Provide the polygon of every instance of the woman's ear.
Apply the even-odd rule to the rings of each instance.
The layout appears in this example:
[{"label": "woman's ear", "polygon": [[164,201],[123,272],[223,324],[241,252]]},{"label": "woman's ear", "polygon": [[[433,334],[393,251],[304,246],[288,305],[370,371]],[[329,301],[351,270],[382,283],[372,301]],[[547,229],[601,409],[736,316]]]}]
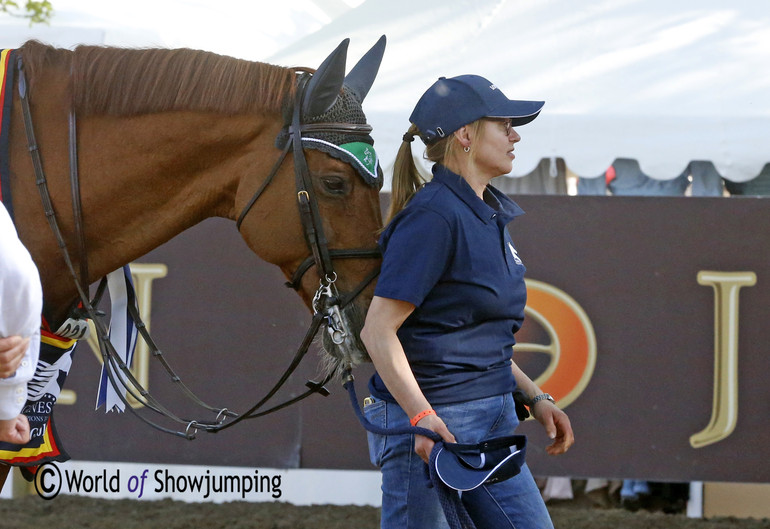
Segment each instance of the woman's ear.
[{"label": "woman's ear", "polygon": [[455,139],[457,140],[461,147],[465,148],[470,146],[472,142],[470,131],[468,126],[466,125],[454,132]]}]

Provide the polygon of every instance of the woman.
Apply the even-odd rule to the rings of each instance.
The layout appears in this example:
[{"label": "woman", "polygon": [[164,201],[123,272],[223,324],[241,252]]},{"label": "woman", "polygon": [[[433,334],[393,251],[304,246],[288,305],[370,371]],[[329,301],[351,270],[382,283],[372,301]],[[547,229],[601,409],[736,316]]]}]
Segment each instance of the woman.
[{"label": "woman", "polygon": [[[370,421],[386,428],[413,424],[436,432],[447,442],[475,443],[486,438],[512,434],[518,424],[512,394],[515,390],[526,394],[534,417],[543,424],[553,443],[546,449],[549,454],[563,454],[574,441],[569,419],[511,360],[514,334],[521,326],[526,298],[523,266],[506,227],[522,211],[513,201],[488,184],[492,178],[511,172],[518,134],[512,127],[528,123],[537,116],[544,103],[509,100],[496,86],[480,76],[467,75],[439,79],[419,100],[410,118],[412,124],[397,155],[387,226],[380,239],[383,255],[382,270],[361,336],[376,367],[364,412]],[[427,487],[426,466],[434,442],[424,436],[369,436],[372,461],[381,467],[383,478],[382,528],[434,528],[447,526],[435,491]],[[463,501],[478,527],[552,528],[548,512],[526,464],[515,478],[462,493]],[[426,145],[426,158],[434,162],[432,181],[423,185],[411,155],[411,142],[417,134]]]}]

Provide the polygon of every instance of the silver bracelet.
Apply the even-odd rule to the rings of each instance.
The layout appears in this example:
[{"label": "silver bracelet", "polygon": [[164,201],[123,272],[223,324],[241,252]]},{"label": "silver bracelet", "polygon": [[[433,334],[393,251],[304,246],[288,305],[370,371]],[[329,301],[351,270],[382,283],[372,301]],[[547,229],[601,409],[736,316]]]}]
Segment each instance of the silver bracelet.
[{"label": "silver bracelet", "polygon": [[555,403],[554,399],[550,394],[546,393],[542,393],[542,394],[535,396],[531,401],[531,406],[533,406],[538,402],[543,400],[547,400],[551,402],[551,403]]}]

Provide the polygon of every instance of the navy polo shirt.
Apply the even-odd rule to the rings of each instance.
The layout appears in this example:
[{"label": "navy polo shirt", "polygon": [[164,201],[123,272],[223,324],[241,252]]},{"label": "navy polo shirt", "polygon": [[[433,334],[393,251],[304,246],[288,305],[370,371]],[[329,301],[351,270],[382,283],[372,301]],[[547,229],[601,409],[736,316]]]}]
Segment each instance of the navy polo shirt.
[{"label": "navy polo shirt", "polygon": [[[459,402],[512,392],[516,386],[510,365],[515,334],[522,324],[526,299],[525,268],[516,251],[506,225],[524,211],[504,194],[491,186],[487,187],[484,200],[480,199],[462,177],[439,165],[434,165],[433,179],[414,195],[408,204],[389,224],[379,239],[384,259],[374,295],[411,302],[416,308],[399,329],[398,335],[417,381],[427,399],[434,404]],[[370,382],[370,390],[375,397],[395,401],[376,372]]]}]

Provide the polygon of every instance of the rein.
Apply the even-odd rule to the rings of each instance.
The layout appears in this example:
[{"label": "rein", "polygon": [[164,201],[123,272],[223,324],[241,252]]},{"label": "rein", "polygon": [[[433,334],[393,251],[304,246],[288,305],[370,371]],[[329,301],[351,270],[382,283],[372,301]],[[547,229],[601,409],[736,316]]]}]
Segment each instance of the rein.
[{"label": "rein", "polygon": [[426,428],[415,426],[393,427],[387,428],[373,424],[366,418],[360,407],[355,388],[355,380],[349,367],[343,374],[343,386],[347,391],[355,415],[365,430],[374,434],[386,436],[397,435],[422,435],[434,441],[434,446],[429,457],[428,470],[431,486],[435,488],[443,511],[450,529],[476,529],[475,525],[458,494],[443,483],[436,470],[436,459],[444,443],[443,439],[435,432]]},{"label": "rein", "polygon": [[[306,240],[312,254],[300,265],[287,286],[298,289],[303,276],[314,264],[320,272],[321,284],[313,299],[312,307],[314,312],[310,326],[291,362],[278,381],[264,397],[247,411],[241,414],[206,404],[193,393],[173,370],[149,334],[134,302],[128,304],[130,314],[153,356],[159,360],[173,381],[185,395],[198,405],[217,414],[214,421],[196,420],[179,417],[156,400],[136,379],[110,343],[108,330],[85,290],[89,279],[80,198],[77,156],[76,117],[73,109],[69,115],[69,139],[70,173],[75,230],[80,260],[80,275],[76,271],[55,215],[34,132],[22,59],[18,57],[17,66],[19,76],[18,85],[27,142],[44,211],[74,282],[83,307],[94,324],[109,381],[115,388],[122,387],[141,404],[165,418],[184,425],[184,431],[176,431],[160,425],[137,412],[121,392],[117,392],[127,409],[148,425],[163,432],[193,440],[199,430],[216,432],[230,427],[245,419],[256,418],[284,408],[305,398],[314,393],[329,394],[324,386],[334,375],[329,373],[322,382],[307,381],[308,390],[294,398],[265,410],[259,411],[278,391],[289,378],[307,352],[320,328],[325,323],[334,344],[341,347],[351,339],[340,312],[354,300],[379,273],[378,266],[352,291],[343,297],[339,295],[334,284],[337,278],[332,262],[334,258],[380,257],[377,249],[329,250],[301,143],[302,130],[324,131],[371,132],[371,126],[339,123],[301,124],[299,111],[309,75],[301,75],[289,140],[268,176],[241,213],[236,224],[238,230],[246,215],[276,174],[293,144],[298,204]],[[102,279],[96,299],[100,297],[106,279]],[[227,417],[234,419],[226,424]]]}]

